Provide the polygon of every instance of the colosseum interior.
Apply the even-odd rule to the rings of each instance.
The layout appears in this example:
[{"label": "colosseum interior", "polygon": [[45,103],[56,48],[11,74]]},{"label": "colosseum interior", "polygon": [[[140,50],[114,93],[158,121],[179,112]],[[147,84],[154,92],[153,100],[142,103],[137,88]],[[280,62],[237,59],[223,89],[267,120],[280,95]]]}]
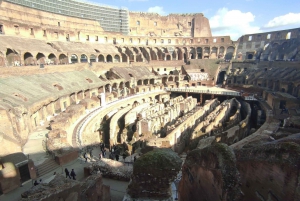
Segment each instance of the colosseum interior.
[{"label": "colosseum interior", "polygon": [[[161,15],[153,13],[134,12],[124,9],[73,0],[0,0],[0,142],[3,146],[0,150],[0,200],[47,201],[119,200],[128,201],[136,200],[225,201],[295,201],[300,200],[300,47],[300,28],[262,33],[242,35],[236,42],[228,36],[212,36],[209,21],[202,13]],[[65,169],[75,169],[77,180],[65,178]],[[84,12],[88,7],[89,13]]]}]

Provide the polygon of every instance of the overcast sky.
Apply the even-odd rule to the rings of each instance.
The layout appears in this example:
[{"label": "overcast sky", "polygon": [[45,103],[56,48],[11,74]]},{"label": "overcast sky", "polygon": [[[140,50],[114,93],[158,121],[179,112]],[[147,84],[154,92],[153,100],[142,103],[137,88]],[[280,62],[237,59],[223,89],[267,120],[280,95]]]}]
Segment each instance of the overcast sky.
[{"label": "overcast sky", "polygon": [[273,31],[300,27],[300,0],[225,0],[163,0],[88,0],[90,1],[108,5],[127,8],[131,11],[154,12],[164,15],[168,15],[170,13],[202,13],[209,19],[213,36],[230,35],[233,41],[244,34],[248,34],[262,32]]}]

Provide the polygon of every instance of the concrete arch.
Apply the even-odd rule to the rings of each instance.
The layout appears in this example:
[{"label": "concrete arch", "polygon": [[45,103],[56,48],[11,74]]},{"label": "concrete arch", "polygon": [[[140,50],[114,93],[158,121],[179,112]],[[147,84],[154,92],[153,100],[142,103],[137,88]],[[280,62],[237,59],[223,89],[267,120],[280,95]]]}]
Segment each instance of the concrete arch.
[{"label": "concrete arch", "polygon": [[72,54],[70,59],[71,61],[71,63],[78,63],[78,56],[76,54]]},{"label": "concrete arch", "polygon": [[31,65],[35,65],[35,61],[33,56],[30,52],[26,52],[24,55],[24,62],[25,66]]},{"label": "concrete arch", "polygon": [[196,48],[197,54],[197,59],[202,59],[203,51],[204,50],[200,47],[198,47]]},{"label": "concrete arch", "polygon": [[45,60],[46,58],[44,54],[39,52],[36,56],[37,65],[38,64],[45,64]]},{"label": "concrete arch", "polygon": [[121,60],[120,61],[120,56],[119,55],[115,55],[114,58],[114,64],[115,62],[119,63]]},{"label": "concrete arch", "polygon": [[153,49],[149,48],[148,48],[150,53],[151,59],[152,60],[158,60],[158,58],[156,53]]},{"label": "concrete arch", "polygon": [[206,47],[204,48],[203,57],[205,59],[209,59],[210,55],[210,47]]},{"label": "concrete arch", "polygon": [[68,57],[64,54],[60,54],[59,57],[59,64],[68,64]]},{"label": "concrete arch", "polygon": [[21,60],[20,56],[15,50],[8,48],[7,47],[6,54],[6,65],[9,66],[20,66],[21,64]]},{"label": "concrete arch", "polygon": [[234,51],[235,51],[235,47],[231,46],[229,46],[228,48],[227,46],[226,55],[225,53],[225,58],[226,60],[230,60],[233,59]]},{"label": "concrete arch", "polygon": [[46,62],[48,64],[57,64],[57,58],[55,54],[51,53],[48,55],[48,58]]},{"label": "concrete arch", "polygon": [[80,62],[83,63],[87,63],[88,62],[88,58],[87,55],[83,54],[81,54],[80,58]]},{"label": "concrete arch", "polygon": [[126,54],[122,53],[122,62],[128,62],[128,58]]},{"label": "concrete arch", "polygon": [[218,51],[217,47],[212,47],[211,50],[210,58],[212,59],[216,59],[217,57],[217,51]]},{"label": "concrete arch", "polygon": [[98,54],[98,62],[105,62],[106,61],[104,55],[100,54],[99,56]]},{"label": "concrete arch", "polygon": [[91,54],[90,57],[89,61],[90,59],[90,62],[97,62],[97,56],[93,54]]}]

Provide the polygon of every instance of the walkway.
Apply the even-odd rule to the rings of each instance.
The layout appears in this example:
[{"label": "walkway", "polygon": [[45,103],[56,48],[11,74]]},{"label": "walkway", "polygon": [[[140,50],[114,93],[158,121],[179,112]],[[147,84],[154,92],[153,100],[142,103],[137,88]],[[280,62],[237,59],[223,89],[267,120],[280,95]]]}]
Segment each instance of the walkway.
[{"label": "walkway", "polygon": [[166,91],[175,92],[181,92],[205,94],[225,95],[228,96],[240,96],[240,92],[238,92],[231,90],[223,88],[215,87],[198,86],[196,87],[191,87],[169,88],[165,88]]}]

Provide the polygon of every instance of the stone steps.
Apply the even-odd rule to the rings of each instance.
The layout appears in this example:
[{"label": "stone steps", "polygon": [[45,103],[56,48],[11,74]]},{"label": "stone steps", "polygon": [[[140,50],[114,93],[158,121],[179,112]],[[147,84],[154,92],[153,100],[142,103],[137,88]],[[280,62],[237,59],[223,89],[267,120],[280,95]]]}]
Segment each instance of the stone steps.
[{"label": "stone steps", "polygon": [[47,159],[45,162],[37,166],[37,176],[40,177],[60,167],[55,161],[56,160],[51,159]]}]

